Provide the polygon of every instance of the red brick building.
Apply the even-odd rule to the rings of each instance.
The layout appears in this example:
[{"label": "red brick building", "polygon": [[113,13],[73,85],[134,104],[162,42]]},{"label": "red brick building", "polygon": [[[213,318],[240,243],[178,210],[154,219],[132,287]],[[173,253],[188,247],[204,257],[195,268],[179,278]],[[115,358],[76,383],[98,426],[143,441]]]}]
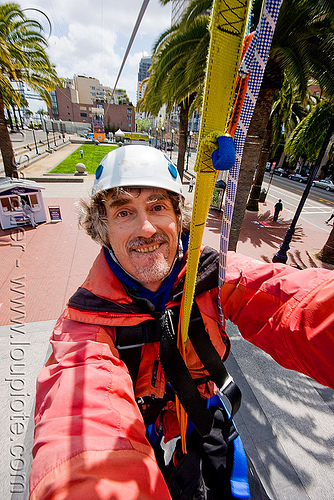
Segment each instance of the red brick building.
[{"label": "red brick building", "polygon": [[52,97],[52,108],[48,110],[50,117],[59,120],[92,124],[92,108],[104,108],[104,125],[110,130],[115,131],[120,128],[123,131],[128,131],[135,130],[135,114],[133,104],[122,105],[124,104],[113,104],[102,102],[98,103],[88,104],[78,102],[77,94],[75,89],[66,87],[58,87]]}]

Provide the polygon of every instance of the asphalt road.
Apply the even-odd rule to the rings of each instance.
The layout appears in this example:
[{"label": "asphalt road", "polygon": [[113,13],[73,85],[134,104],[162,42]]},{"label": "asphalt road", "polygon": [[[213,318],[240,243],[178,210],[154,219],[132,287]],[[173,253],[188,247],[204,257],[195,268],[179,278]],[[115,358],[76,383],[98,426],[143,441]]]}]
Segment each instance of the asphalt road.
[{"label": "asphalt road", "polygon": [[[323,190],[320,188],[312,187],[303,208],[299,218],[299,222],[306,221],[321,231],[328,232],[328,225],[324,222],[329,216],[334,208],[334,193]],[[290,212],[289,216],[292,220],[298,206],[306,185],[301,183],[274,175],[267,194],[267,200],[273,203],[277,202],[279,198],[281,199],[285,210]],[[263,187],[267,190],[270,177],[266,173]]]},{"label": "asphalt road", "polygon": [[[299,194],[301,196],[304,191],[306,184],[291,180],[285,177],[274,175],[272,180],[272,184],[277,187],[281,188],[288,191],[292,191]],[[327,206],[334,206],[334,192],[325,190],[317,187],[311,187],[310,194],[309,192],[308,199],[316,201]],[[267,184],[271,176],[267,172],[264,177]]]}]

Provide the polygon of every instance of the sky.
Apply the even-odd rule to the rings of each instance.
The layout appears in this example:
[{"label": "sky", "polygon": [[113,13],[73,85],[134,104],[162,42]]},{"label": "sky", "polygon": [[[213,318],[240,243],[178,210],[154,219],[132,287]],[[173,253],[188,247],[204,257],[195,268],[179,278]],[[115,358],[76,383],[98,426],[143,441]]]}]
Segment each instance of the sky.
[{"label": "sky", "polygon": [[[49,43],[48,53],[51,61],[56,67],[58,75],[63,78],[73,78],[74,74],[97,78],[104,85],[113,88],[129,41],[142,4],[142,0],[15,0],[25,12],[27,17],[39,20],[42,24]],[[136,94],[139,62],[142,57],[151,55],[152,47],[158,37],[171,23],[171,2],[163,7],[158,0],[150,0],[118,83],[116,87],[126,89],[128,96],[134,105],[136,104]],[[30,108],[33,112],[42,107],[46,108],[41,101],[30,101]],[[47,18],[51,21],[51,33],[49,24]],[[37,11],[43,11],[47,17]],[[0,0],[0,5],[7,2]]]}]

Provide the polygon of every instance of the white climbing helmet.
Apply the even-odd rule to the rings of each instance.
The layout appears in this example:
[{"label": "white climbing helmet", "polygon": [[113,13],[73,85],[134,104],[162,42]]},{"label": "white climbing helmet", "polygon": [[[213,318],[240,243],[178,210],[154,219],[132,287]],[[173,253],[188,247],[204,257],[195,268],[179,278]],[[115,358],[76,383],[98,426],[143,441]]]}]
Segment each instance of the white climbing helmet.
[{"label": "white climbing helmet", "polygon": [[176,167],[166,155],[153,147],[141,145],[127,145],[116,149],[108,153],[102,160],[95,173],[95,180],[92,191],[92,196],[102,191],[117,187],[151,187],[164,189],[183,196],[182,183]]}]

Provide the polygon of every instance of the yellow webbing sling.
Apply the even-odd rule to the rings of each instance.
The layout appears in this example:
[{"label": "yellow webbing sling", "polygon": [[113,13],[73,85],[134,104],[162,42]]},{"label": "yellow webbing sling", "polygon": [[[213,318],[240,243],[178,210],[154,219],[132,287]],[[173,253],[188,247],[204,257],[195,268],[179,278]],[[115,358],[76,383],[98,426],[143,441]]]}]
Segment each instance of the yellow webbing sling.
[{"label": "yellow webbing sling", "polygon": [[[184,344],[188,335],[188,330],[194,294],[197,270],[203,233],[217,175],[217,171],[212,166],[211,154],[217,147],[216,138],[226,132],[232,103],[235,84],[246,27],[251,0],[215,0],[213,6],[210,27],[211,38],[208,56],[200,132],[199,137],[199,147],[196,160],[195,169],[197,176],[194,196],[193,211],[190,234],[187,264],[187,270],[181,308],[178,337],[178,346],[184,358]],[[177,412],[181,429],[182,445],[185,452],[186,414],[177,399]]]}]

